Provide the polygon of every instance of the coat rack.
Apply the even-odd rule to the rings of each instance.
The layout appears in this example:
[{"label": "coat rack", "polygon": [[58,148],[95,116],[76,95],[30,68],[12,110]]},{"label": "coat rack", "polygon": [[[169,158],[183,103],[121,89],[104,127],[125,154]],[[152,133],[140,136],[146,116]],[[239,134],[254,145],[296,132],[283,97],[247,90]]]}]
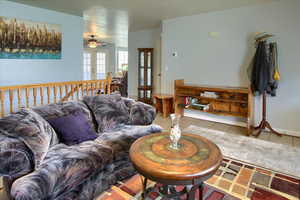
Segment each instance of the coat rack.
[{"label": "coat rack", "polygon": [[[256,138],[257,137],[261,134],[262,131],[266,129],[266,128],[270,130],[270,132],[277,135],[278,136],[282,136],[282,134],[275,131],[267,120],[267,94],[265,90],[262,94],[262,101],[263,99],[262,106],[262,120],[258,127],[254,127],[254,129],[256,132],[257,133],[253,134]],[[272,37],[274,37],[274,35],[264,33],[262,34],[258,34],[258,35],[255,40],[257,44],[262,41],[266,41],[268,39]]]}]

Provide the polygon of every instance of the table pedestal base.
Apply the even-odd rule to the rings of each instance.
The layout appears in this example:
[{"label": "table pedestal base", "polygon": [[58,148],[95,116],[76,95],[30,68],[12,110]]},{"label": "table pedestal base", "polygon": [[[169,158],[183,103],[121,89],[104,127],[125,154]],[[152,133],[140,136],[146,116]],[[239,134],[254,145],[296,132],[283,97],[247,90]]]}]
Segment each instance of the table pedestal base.
[{"label": "table pedestal base", "polygon": [[158,188],[152,187],[147,189],[147,183],[148,179],[147,178],[143,178],[145,179],[142,179],[143,185],[142,200],[145,200],[148,194],[158,189],[158,193],[162,196],[162,200],[171,200],[169,199],[176,200],[181,200],[181,198],[180,197],[186,194],[187,196],[187,200],[195,200],[196,196],[197,189],[198,189],[199,195],[199,200],[202,200],[203,198],[203,182],[201,182],[195,181],[195,184],[193,185],[186,185],[181,191],[177,191],[174,185],[164,185]]}]

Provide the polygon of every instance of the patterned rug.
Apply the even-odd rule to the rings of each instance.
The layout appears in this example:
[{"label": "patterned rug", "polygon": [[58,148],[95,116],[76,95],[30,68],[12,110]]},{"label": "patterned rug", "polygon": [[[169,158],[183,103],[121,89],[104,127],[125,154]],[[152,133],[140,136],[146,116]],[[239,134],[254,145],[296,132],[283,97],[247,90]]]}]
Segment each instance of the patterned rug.
[{"label": "patterned rug", "polygon": [[[205,183],[203,195],[204,195],[204,200],[259,200],[300,200],[300,179],[256,166],[232,159],[224,159],[221,167],[214,176],[207,181]],[[142,189],[141,176],[136,175],[131,178],[116,185],[111,187],[111,189],[103,193],[97,200],[137,200],[141,199],[141,193]],[[157,192],[153,192],[148,195],[147,200],[158,200],[162,199]],[[154,187],[158,185],[153,182],[149,182],[148,187]],[[183,189],[178,185],[177,190]],[[181,199],[185,199],[184,195]]]},{"label": "patterned rug", "polygon": [[254,164],[265,168],[270,169],[292,175],[296,176],[300,176],[300,159],[298,159],[300,154],[300,148],[297,148],[282,144],[279,144],[251,137],[244,136],[230,133],[225,131],[219,131],[207,128],[192,125],[183,130],[185,132],[195,134],[206,138],[213,142],[220,148],[223,155],[230,158],[241,160],[245,162]]}]

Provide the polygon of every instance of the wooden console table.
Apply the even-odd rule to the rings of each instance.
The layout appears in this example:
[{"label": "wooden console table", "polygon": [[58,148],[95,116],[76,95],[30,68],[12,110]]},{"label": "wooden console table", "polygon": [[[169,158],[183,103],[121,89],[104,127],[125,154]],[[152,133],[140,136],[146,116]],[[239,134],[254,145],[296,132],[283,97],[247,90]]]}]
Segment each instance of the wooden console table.
[{"label": "wooden console table", "polygon": [[[252,131],[251,132],[253,121],[253,95],[250,88],[236,87],[221,87],[202,85],[186,85],[183,80],[175,80],[175,113],[178,114],[183,115],[186,107],[185,100],[186,97],[190,97],[198,99],[199,103],[208,105],[208,110],[198,110],[200,111],[209,113],[217,115],[239,117],[246,118],[247,123],[248,135],[250,135]],[[217,96],[216,98],[200,96],[202,95],[200,94],[205,92],[214,92]],[[189,109],[196,109],[194,108],[186,108]]]},{"label": "wooden console table", "polygon": [[156,103],[155,104],[157,112],[161,112],[162,113],[164,118],[170,117],[169,116],[170,114],[174,112],[173,105],[174,100],[173,95],[167,94],[157,94],[153,95],[153,99],[154,98]]}]

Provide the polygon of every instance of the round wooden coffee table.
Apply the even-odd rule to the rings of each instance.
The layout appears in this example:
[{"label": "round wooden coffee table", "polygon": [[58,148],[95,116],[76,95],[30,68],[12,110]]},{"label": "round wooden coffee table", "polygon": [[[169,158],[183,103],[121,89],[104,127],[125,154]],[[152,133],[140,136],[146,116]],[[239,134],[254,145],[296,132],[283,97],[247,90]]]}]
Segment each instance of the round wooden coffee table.
[{"label": "round wooden coffee table", "polygon": [[[213,176],[221,164],[222,156],[220,149],[213,143],[207,139],[197,135],[191,134],[183,134],[179,142],[180,148],[177,150],[170,148],[170,144],[169,133],[158,133],[142,137],[133,143],[130,149],[130,158],[135,168],[141,175],[145,177],[143,180],[143,192],[142,196],[144,199],[148,192],[146,188],[148,179],[149,179],[164,185],[158,191],[167,199],[171,198],[175,199],[186,193],[189,200],[194,200],[196,191],[199,187],[199,199],[202,199],[203,182]],[[176,191],[174,187],[176,185],[185,185],[184,189],[180,192]]]}]

